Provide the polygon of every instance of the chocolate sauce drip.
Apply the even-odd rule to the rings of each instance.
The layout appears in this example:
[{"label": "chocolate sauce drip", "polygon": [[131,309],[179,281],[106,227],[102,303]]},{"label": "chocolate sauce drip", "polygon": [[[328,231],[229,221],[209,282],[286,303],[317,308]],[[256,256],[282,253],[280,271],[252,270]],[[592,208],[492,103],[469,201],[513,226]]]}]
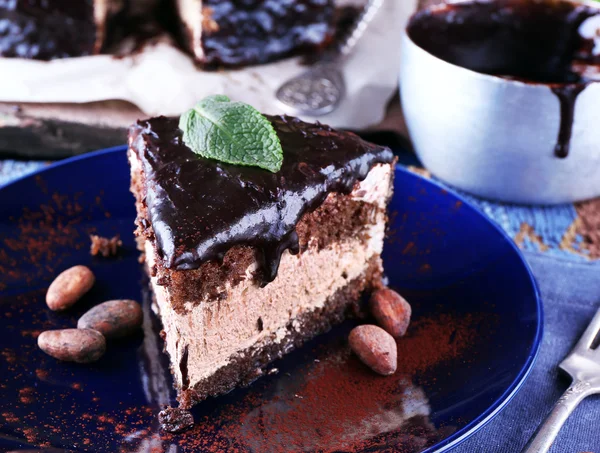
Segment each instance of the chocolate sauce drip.
[{"label": "chocolate sauce drip", "polygon": [[435,56],[450,63],[481,73],[519,80],[526,83],[547,84],[560,101],[561,124],[555,151],[557,157],[563,158],[568,155],[573,125],[575,104],[578,95],[590,84],[598,81],[586,79],[581,69],[587,66],[600,64],[600,56],[593,55],[594,42],[590,39],[584,39],[579,32],[580,25],[590,17],[600,15],[600,10],[567,1],[498,0],[450,4],[421,11],[412,18],[407,33],[416,44]]},{"label": "chocolate sauce drip", "polygon": [[556,95],[560,102],[561,120],[557,143],[555,149],[555,155],[560,158],[566,158],[569,153],[573,127],[575,106],[577,98],[582,91],[588,86],[584,84],[576,84],[574,85],[556,86],[552,88],[552,92]]},{"label": "chocolate sauce drip", "polygon": [[280,139],[285,154],[281,171],[274,173],[258,168],[231,165],[199,157],[182,142],[177,120],[161,117],[139,122],[131,129],[132,147],[141,161],[146,178],[146,201],[154,232],[159,256],[165,266],[181,270],[198,268],[203,262],[211,260],[221,261],[228,250],[237,244],[256,248],[260,279],[264,285],[275,278],[282,253],[287,250],[294,254],[299,252],[298,237],[295,230],[296,225],[303,215],[319,207],[330,192],[349,193],[357,182],[363,179],[376,163],[391,163],[394,157],[390,149],[367,143],[353,133],[337,132],[326,126],[306,123],[292,117],[269,117]]}]

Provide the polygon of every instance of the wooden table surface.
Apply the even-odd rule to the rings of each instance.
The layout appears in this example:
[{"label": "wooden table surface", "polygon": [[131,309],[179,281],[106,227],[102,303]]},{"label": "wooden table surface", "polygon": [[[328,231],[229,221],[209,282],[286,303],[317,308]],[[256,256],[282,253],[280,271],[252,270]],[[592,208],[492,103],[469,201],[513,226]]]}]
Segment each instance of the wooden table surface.
[{"label": "wooden table surface", "polygon": [[[148,116],[132,104],[121,101],[106,101],[82,104],[26,104],[0,103],[0,158],[11,157],[37,159],[55,159],[126,143],[127,127],[137,120]],[[396,96],[390,103],[386,117],[383,122],[372,129],[393,131],[407,137],[398,99]]]},{"label": "wooden table surface", "polygon": [[126,127],[145,115],[134,105],[120,101],[107,101],[84,104],[24,104],[0,103],[0,157],[11,157],[45,159],[54,159],[126,143]]}]

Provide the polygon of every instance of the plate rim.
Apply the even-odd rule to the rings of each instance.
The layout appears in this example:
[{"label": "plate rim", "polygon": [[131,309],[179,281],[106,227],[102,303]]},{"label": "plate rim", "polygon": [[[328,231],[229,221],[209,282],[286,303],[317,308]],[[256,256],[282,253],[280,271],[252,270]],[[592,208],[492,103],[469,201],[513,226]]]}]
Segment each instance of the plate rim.
[{"label": "plate rim", "polygon": [[[532,285],[536,308],[536,332],[526,360],[518,374],[499,397],[489,405],[487,409],[469,423],[438,443],[426,449],[421,453],[440,453],[448,451],[462,443],[479,431],[503,411],[521,389],[534,368],[540,350],[544,328],[544,314],[542,297],[537,282],[529,264],[522,252],[504,230],[470,201],[450,187],[411,171],[401,165],[397,165],[394,171],[406,174],[434,187],[449,193],[471,209],[500,234],[503,239],[507,242],[522,263]],[[10,186],[52,170],[81,160],[90,159],[107,154],[127,151],[128,145],[118,145],[113,147],[93,151],[70,157],[40,168],[19,177],[7,183],[0,184],[0,192]]]}]

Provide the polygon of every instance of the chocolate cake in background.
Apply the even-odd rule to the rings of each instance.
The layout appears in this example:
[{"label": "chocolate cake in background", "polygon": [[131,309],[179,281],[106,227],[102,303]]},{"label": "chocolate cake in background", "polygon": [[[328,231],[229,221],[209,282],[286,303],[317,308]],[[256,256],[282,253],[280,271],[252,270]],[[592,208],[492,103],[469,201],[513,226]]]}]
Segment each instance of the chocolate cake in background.
[{"label": "chocolate cake in background", "polygon": [[116,23],[124,18],[130,0],[13,0],[0,3],[0,56],[46,60],[97,54],[102,52],[110,41]]},{"label": "chocolate cake in background", "polygon": [[333,37],[333,0],[138,0],[16,0],[0,3],[0,56],[46,60],[109,53],[124,37],[132,37],[143,42],[149,38],[148,29],[156,36],[167,33],[178,37],[181,44],[198,62],[210,67],[223,66],[236,66],[263,63],[303,50],[310,51],[326,44]]},{"label": "chocolate cake in background", "polygon": [[249,383],[266,372],[269,363],[356,312],[362,294],[381,285],[382,268],[381,255],[387,217],[386,206],[392,191],[394,156],[389,149],[368,143],[351,133],[337,132],[328,127],[284,116],[268,117],[281,143],[284,157],[282,167],[275,173],[260,168],[232,165],[197,156],[183,141],[177,120],[160,117],[139,122],[130,129],[128,152],[137,211],[137,236],[151,280],[151,286],[164,330],[165,348],[170,357],[171,367],[181,406],[187,408],[209,396],[226,393],[238,385]]},{"label": "chocolate cake in background", "polygon": [[334,9],[333,0],[297,0],[293,1],[279,0],[173,0],[176,4],[181,27],[183,44],[198,62],[211,66],[236,66],[268,62],[302,49],[310,50],[324,45],[333,36],[333,17]]}]

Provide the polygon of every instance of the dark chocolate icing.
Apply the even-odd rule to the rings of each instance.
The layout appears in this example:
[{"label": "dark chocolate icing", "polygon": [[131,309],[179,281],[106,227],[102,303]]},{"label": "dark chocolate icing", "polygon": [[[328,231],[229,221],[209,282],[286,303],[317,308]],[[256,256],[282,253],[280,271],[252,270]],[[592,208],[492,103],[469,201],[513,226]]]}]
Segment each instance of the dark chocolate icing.
[{"label": "dark chocolate icing", "polygon": [[442,60],[477,72],[519,80],[526,83],[547,84],[560,102],[561,122],[554,154],[562,159],[568,155],[577,96],[590,84],[598,81],[586,79],[582,70],[591,65],[600,65],[600,56],[592,54],[593,42],[580,36],[579,28],[586,19],[600,14],[600,10],[572,2],[564,1],[497,0],[449,4],[421,11],[412,17],[407,30],[410,38],[420,47]]},{"label": "dark chocolate icing", "polygon": [[284,153],[283,165],[279,172],[274,173],[255,167],[236,166],[202,158],[191,151],[182,141],[177,120],[163,117],[138,122],[130,131],[132,149],[140,159],[145,176],[146,201],[159,256],[165,267],[182,270],[196,268],[205,261],[220,260],[231,247],[237,245],[248,245],[256,248],[260,277],[263,283],[271,282],[276,275],[281,255],[288,248],[293,254],[298,252],[298,239],[295,228],[302,215],[319,207],[330,192],[350,193],[357,181],[363,180],[376,163],[391,163],[395,157],[390,150],[364,141],[353,133],[337,132],[327,126],[306,123],[291,117],[269,117],[280,139]]}]

